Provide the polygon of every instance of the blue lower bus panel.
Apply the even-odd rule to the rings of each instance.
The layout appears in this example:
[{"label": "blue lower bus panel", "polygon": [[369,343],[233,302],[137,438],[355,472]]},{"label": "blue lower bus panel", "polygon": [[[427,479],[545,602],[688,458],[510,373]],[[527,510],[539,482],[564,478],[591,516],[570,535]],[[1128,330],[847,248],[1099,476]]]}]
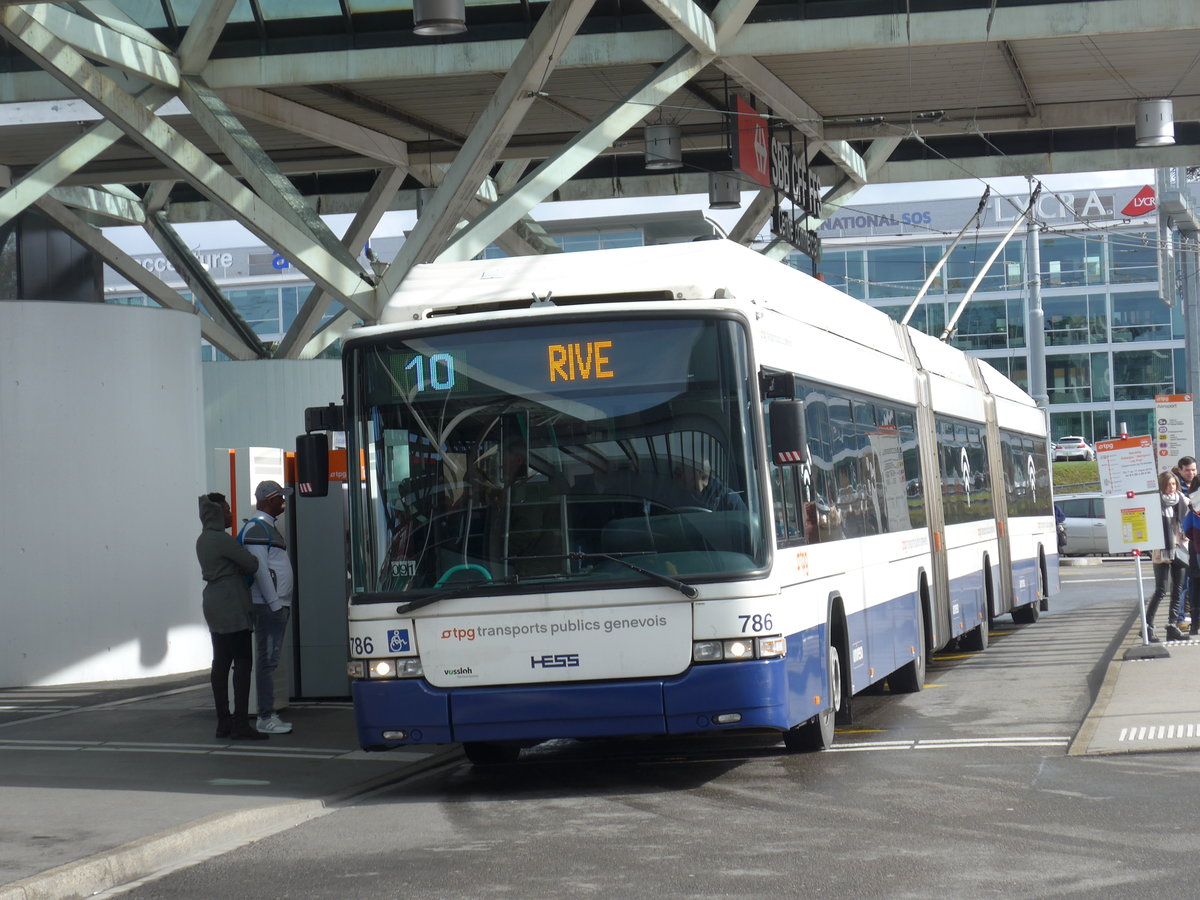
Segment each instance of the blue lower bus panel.
[{"label": "blue lower bus panel", "polygon": [[[789,690],[788,663],[781,659],[695,666],[676,678],[620,682],[598,682],[501,688],[445,689],[433,687],[421,679],[355,682],[352,686],[360,745],[367,748],[397,747],[407,744],[692,733],[728,728],[789,728],[789,705],[798,699]],[[714,723],[714,716],[729,717],[726,725]]]}]

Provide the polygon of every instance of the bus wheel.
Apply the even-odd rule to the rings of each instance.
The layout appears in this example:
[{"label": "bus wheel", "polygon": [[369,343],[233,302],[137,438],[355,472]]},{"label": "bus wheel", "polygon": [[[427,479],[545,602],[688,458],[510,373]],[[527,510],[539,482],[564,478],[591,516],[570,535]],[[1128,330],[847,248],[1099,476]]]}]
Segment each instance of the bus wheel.
[{"label": "bus wheel", "polygon": [[889,687],[893,693],[913,693],[920,692],[923,688],[926,671],[926,637],[923,611],[919,609],[917,617],[918,630],[917,635],[916,656],[909,662],[891,674],[888,679]]},{"label": "bus wheel", "polygon": [[961,635],[959,641],[960,646],[963,650],[978,652],[986,650],[989,642],[989,627],[986,617],[977,627]]},{"label": "bus wheel", "polygon": [[1036,599],[1034,601],[1023,606],[1017,607],[1012,610],[1012,618],[1015,623],[1022,624],[1032,624],[1037,622],[1040,616],[1040,601]]},{"label": "bus wheel", "polygon": [[784,733],[783,738],[786,748],[791,751],[815,751],[827,749],[833,744],[835,728],[835,717],[842,704],[843,694],[843,687],[840,657],[837,647],[831,644],[827,647],[828,669],[828,703],[815,717]]},{"label": "bus wheel", "polygon": [[461,745],[467,758],[473,765],[482,766],[517,762],[520,751],[519,745],[494,742],[466,742]]}]

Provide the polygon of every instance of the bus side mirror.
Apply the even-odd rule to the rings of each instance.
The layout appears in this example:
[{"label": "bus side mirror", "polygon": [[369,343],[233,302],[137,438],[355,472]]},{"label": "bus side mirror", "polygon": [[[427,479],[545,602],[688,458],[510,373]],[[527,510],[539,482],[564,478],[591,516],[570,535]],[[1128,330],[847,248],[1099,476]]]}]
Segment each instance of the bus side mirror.
[{"label": "bus side mirror", "polygon": [[329,471],[328,451],[329,447],[328,436],[324,433],[303,434],[296,438],[296,453],[297,485],[300,496],[311,497],[325,497],[328,493]]},{"label": "bus side mirror", "polygon": [[791,465],[802,464],[807,461],[807,444],[805,428],[804,401],[792,399],[775,399],[769,404],[770,437],[772,460],[776,465]]}]

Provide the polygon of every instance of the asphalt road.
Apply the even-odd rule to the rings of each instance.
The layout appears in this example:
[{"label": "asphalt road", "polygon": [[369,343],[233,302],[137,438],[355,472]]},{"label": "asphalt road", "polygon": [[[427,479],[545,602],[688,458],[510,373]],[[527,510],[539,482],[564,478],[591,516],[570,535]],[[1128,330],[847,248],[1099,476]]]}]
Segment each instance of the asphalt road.
[{"label": "asphalt road", "polygon": [[461,762],[375,793],[319,819],[135,888],[124,896],[181,900],[241,894],[266,898],[421,897],[931,897],[1136,897],[1193,896],[1193,860],[1199,847],[1195,798],[1200,756],[1191,752],[1068,758],[1067,747],[1089,707],[1107,661],[1132,620],[1132,566],[1064,570],[1064,591],[1035,626],[999,625],[983,654],[945,652],[930,663],[925,691],[915,695],[858,697],[853,727],[840,729],[834,750],[810,755],[790,755],[778,744],[749,742],[559,742],[527,751],[519,764],[482,770]]}]

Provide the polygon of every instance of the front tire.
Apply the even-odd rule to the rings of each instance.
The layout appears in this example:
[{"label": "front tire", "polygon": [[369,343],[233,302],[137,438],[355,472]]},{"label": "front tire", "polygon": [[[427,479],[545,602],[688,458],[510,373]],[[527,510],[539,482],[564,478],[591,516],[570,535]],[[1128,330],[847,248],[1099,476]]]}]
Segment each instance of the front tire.
[{"label": "front tire", "polygon": [[789,751],[800,752],[820,751],[829,748],[834,740],[836,716],[842,705],[843,695],[843,686],[840,656],[836,646],[829,644],[827,648],[829,694],[827,703],[818,714],[806,722],[784,733],[783,738],[785,746]]}]

